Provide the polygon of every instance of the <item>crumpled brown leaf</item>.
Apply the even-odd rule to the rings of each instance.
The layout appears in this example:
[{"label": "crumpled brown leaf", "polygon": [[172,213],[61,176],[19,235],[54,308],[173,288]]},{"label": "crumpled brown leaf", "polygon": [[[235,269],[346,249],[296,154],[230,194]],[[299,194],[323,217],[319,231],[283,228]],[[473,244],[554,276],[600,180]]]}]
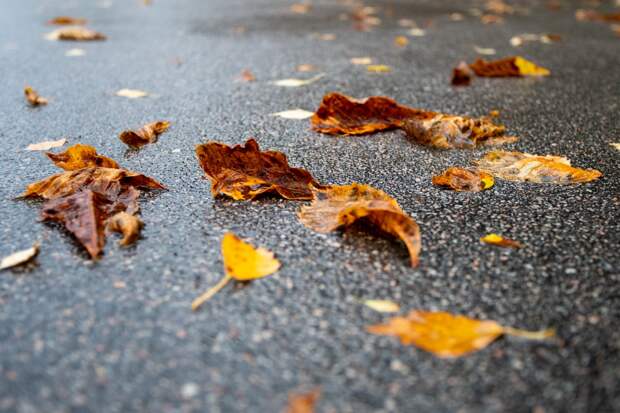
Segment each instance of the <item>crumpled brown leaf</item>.
[{"label": "crumpled brown leaf", "polygon": [[499,178],[512,181],[523,181],[539,183],[568,184],[584,183],[595,180],[603,175],[600,171],[593,169],[584,169],[572,167],[569,160],[564,157],[547,155],[541,156],[518,152],[496,151],[490,151],[482,159],[473,162],[479,169]]},{"label": "crumpled brown leaf", "polygon": [[511,77],[534,76],[548,76],[551,72],[547,69],[539,66],[519,56],[515,56],[493,61],[487,61],[483,59],[476,60],[470,67],[477,76],[484,77]]},{"label": "crumpled brown leaf", "polygon": [[70,26],[57,29],[47,34],[45,38],[49,40],[72,41],[98,41],[105,40],[106,36],[101,33],[91,30],[81,26]]},{"label": "crumpled brown leaf", "polygon": [[98,167],[119,169],[121,167],[112,159],[98,154],[95,148],[89,145],[79,144],[75,144],[65,150],[64,152],[56,154],[50,152],[46,153],[49,159],[53,161],[56,166],[68,171],[76,170],[88,167]]},{"label": "crumpled brown leaf", "polygon": [[26,99],[31,106],[35,107],[41,105],[45,105],[49,102],[48,101],[47,99],[40,96],[39,95],[32,87],[29,86],[25,87],[24,92]]},{"label": "crumpled brown leaf", "polygon": [[124,131],[119,135],[119,139],[124,143],[131,147],[138,148],[148,144],[156,142],[159,135],[165,132],[170,127],[170,123],[166,121],[157,121],[145,125],[137,131],[130,130]]},{"label": "crumpled brown leaf", "polygon": [[55,25],[83,25],[87,23],[87,20],[83,18],[76,18],[68,16],[58,16],[48,21],[48,24]]},{"label": "crumpled brown leaf", "polygon": [[196,146],[196,153],[201,166],[212,183],[212,192],[214,196],[221,193],[237,200],[249,200],[266,193],[276,193],[284,198],[294,200],[307,200],[312,198],[311,186],[319,186],[309,172],[303,169],[290,167],[286,157],[283,153],[275,151],[261,151],[255,139],[249,139],[243,146],[239,145],[232,147],[216,142],[210,142]]},{"label": "crumpled brown leaf", "polygon": [[441,174],[433,177],[432,180],[433,185],[448,188],[460,192],[464,191],[471,192],[478,192],[492,187],[494,183],[493,177],[487,173],[475,170],[456,167],[450,167]]},{"label": "crumpled brown leaf", "polygon": [[110,231],[119,233],[123,235],[123,237],[119,242],[120,245],[125,246],[132,244],[139,238],[141,230],[144,224],[137,216],[121,211],[109,218],[107,222],[107,229]]},{"label": "crumpled brown leaf", "polygon": [[318,232],[330,232],[342,227],[346,227],[363,218],[365,222],[387,234],[400,238],[405,244],[409,252],[412,266],[417,266],[419,260],[418,256],[421,248],[421,239],[420,230],[416,222],[404,212],[395,200],[382,191],[367,185],[355,183],[350,185],[338,186],[334,185],[326,188],[313,188],[314,199],[310,205],[302,207],[299,213],[299,219],[306,226]]}]

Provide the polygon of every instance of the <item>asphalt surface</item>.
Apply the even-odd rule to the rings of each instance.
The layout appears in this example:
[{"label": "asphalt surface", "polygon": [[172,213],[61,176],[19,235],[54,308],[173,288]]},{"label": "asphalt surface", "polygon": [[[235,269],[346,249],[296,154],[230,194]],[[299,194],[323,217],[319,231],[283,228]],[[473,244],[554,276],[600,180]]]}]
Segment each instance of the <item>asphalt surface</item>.
[{"label": "asphalt surface", "polygon": [[[157,0],[147,8],[138,1],[6,1],[0,14],[0,145],[0,241],[0,257],[42,240],[41,253],[34,264],[0,273],[0,412],[278,412],[285,406],[288,392],[320,386],[319,412],[605,412],[620,411],[620,298],[619,151],[608,144],[620,141],[619,100],[620,40],[606,24],[574,21],[574,3],[554,12],[537,5],[526,15],[507,16],[504,25],[482,25],[468,11],[474,3],[377,1],[382,24],[370,32],[360,32],[338,17],[350,8],[338,2],[320,2],[305,16],[289,12],[290,2]],[[475,194],[444,191],[431,186],[430,178],[448,166],[467,165],[484,151],[438,151],[414,145],[397,131],[361,137],[329,137],[310,131],[308,121],[283,120],[267,114],[297,107],[313,111],[328,91],[339,91],[353,96],[386,95],[411,106],[452,113],[481,116],[496,108],[509,131],[522,139],[508,148],[532,153],[565,155],[577,166],[598,168],[605,177],[587,185],[564,187],[498,181],[492,190]],[[322,183],[364,182],[388,192],[421,225],[423,244],[420,268],[411,269],[403,244],[357,230],[323,235],[305,228],[295,217],[301,203],[269,198],[251,202],[213,199],[194,155],[194,145],[212,139],[234,145],[253,135],[263,148],[285,151],[293,165],[307,168]],[[61,138],[92,145],[130,169],[160,179],[170,190],[145,196],[142,202],[143,238],[134,247],[121,248],[111,236],[102,259],[95,263],[60,226],[38,223],[39,203],[12,200],[27,184],[57,171],[41,153],[23,151],[26,144]],[[391,338],[369,335],[364,327],[389,318],[359,304],[363,298],[389,298],[409,309],[443,310],[529,329],[556,327],[560,341],[544,343],[502,338],[482,351],[454,360],[444,360]],[[277,274],[240,288],[227,287],[195,314],[190,311],[191,300],[222,277],[219,241],[226,230],[273,250],[283,265]],[[474,45],[497,49],[497,58],[518,53],[552,70],[552,76],[542,79],[475,79],[471,87],[456,89],[449,85],[450,69],[461,60],[475,59]],[[83,16],[110,39],[94,43],[66,43],[45,41],[46,20],[57,15]],[[130,153],[116,137],[120,131],[164,118],[173,127],[155,144]],[[316,64],[326,76],[312,85],[289,89],[270,85],[269,80],[313,75],[294,72],[298,64]],[[411,37],[407,47],[395,48],[393,38],[408,31],[396,24],[399,17],[434,22],[423,37]],[[561,34],[563,41],[552,44],[531,43],[516,49],[509,44],[510,37],[524,32]],[[505,250],[479,244],[478,237],[493,231],[525,243],[522,250]],[[392,67],[392,73],[372,74],[348,59],[365,55]],[[27,107],[21,91],[27,83],[51,100],[47,107]],[[134,100],[113,96],[121,88],[143,89],[152,96]],[[258,77],[254,83],[234,82],[245,67]],[[84,48],[86,56],[65,57],[66,50]],[[318,40],[316,34],[335,33],[334,41]],[[450,21],[452,11],[464,13],[464,21]]]}]

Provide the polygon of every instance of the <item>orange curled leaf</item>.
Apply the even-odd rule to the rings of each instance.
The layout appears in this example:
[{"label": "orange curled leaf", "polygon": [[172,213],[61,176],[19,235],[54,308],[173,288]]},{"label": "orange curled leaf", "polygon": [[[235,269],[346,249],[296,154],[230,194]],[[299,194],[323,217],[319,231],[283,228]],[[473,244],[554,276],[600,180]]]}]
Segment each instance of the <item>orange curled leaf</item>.
[{"label": "orange curled leaf", "polygon": [[302,393],[295,393],[289,394],[288,400],[288,404],[283,413],[313,413],[315,410],[315,405],[319,398],[321,393],[319,388],[316,388],[308,392]]},{"label": "orange curled leaf", "polygon": [[56,166],[68,171],[76,170],[88,167],[99,167],[119,169],[120,167],[115,161],[107,157],[98,154],[95,148],[89,145],[76,144],[64,150],[64,152],[56,154],[50,152],[46,153],[49,159],[53,161]]},{"label": "orange curled leaf", "polygon": [[493,186],[494,181],[492,176],[484,172],[456,167],[452,167],[445,170],[441,175],[433,176],[432,181],[433,185],[443,187],[457,191],[478,192]]},{"label": "orange curled leaf", "polygon": [[493,61],[486,61],[483,59],[476,60],[470,67],[477,76],[484,77],[511,77],[534,76],[548,76],[551,72],[547,69],[539,66],[519,56],[510,57]]},{"label": "orange curled leaf", "polygon": [[283,153],[275,151],[261,151],[255,139],[249,139],[243,146],[239,145],[232,147],[216,142],[210,142],[196,146],[196,153],[201,166],[212,183],[212,193],[216,195],[221,193],[237,200],[249,200],[266,193],[276,193],[284,198],[294,200],[308,200],[312,198],[311,187],[319,185],[309,172],[303,169],[290,167],[286,157]]},{"label": "orange curled leaf", "polygon": [[492,233],[480,238],[480,241],[484,243],[501,247],[506,248],[512,248],[517,249],[522,248],[522,244],[519,242],[502,236],[494,233]]},{"label": "orange curled leaf", "polygon": [[79,26],[71,26],[57,29],[49,33],[45,37],[49,40],[72,41],[98,41],[105,40],[106,36],[101,33]]},{"label": "orange curled leaf", "polygon": [[125,246],[132,244],[139,238],[141,230],[144,224],[137,216],[123,211],[120,211],[107,220],[107,229],[110,231],[119,233],[123,235],[123,237],[119,242],[120,245]]},{"label": "orange curled leaf", "polygon": [[130,130],[124,131],[119,135],[119,139],[124,143],[131,147],[138,148],[148,144],[156,142],[158,136],[166,131],[169,127],[170,123],[166,121],[157,121],[145,125],[137,131]]},{"label": "orange curled leaf", "polygon": [[55,25],[83,25],[87,23],[87,20],[83,18],[76,18],[68,16],[58,16],[48,21],[48,24]]},{"label": "orange curled leaf", "polygon": [[490,151],[482,158],[473,162],[479,169],[501,179],[513,181],[522,181],[539,183],[570,184],[583,183],[595,180],[603,175],[600,171],[593,169],[584,169],[572,167],[569,160],[564,157],[547,155],[541,156],[518,152],[496,151]]},{"label": "orange curled leaf", "polygon": [[396,201],[384,192],[367,185],[356,183],[349,185],[313,189],[314,199],[310,205],[302,207],[299,213],[299,219],[305,226],[318,232],[330,232],[342,227],[346,227],[363,218],[365,222],[385,233],[398,237],[404,242],[409,252],[412,266],[416,266],[419,262],[418,257],[421,247],[421,239],[420,230],[416,222],[403,211]]},{"label": "orange curled leaf", "polygon": [[35,107],[41,105],[45,105],[49,102],[48,101],[47,99],[40,96],[39,95],[32,87],[29,86],[25,87],[24,92],[26,99],[31,106]]},{"label": "orange curled leaf", "polygon": [[54,199],[48,201],[42,206],[41,217],[44,221],[54,221],[61,222],[76,238],[87,250],[92,258],[98,257],[102,250],[105,243],[104,222],[107,216],[107,212],[110,202],[105,196],[87,189],[67,196]]},{"label": "orange curled leaf", "polygon": [[416,143],[441,149],[462,148],[473,148],[480,145],[498,145],[515,142],[519,138],[504,136],[506,127],[494,123],[491,119],[485,117],[479,118],[472,118],[464,116],[460,116],[437,114],[434,118],[423,120],[413,119],[404,123],[403,129]]},{"label": "orange curled leaf", "polygon": [[451,84],[454,86],[466,86],[470,85],[472,76],[472,71],[469,66],[466,62],[460,62],[458,66],[453,69],[452,76]]},{"label": "orange curled leaf", "polygon": [[312,128],[320,133],[356,135],[364,134],[401,127],[405,121],[413,118],[418,119],[426,119],[434,117],[435,113],[412,108],[400,105],[395,101],[386,97],[371,97],[361,100],[357,100],[339,93],[330,93],[324,96],[320,106],[311,119]]}]

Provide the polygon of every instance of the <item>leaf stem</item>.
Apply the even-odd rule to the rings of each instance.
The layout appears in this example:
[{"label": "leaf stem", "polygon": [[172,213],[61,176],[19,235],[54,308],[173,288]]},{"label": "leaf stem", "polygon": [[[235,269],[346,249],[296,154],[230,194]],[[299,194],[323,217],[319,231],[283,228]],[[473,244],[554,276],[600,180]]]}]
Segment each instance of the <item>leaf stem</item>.
[{"label": "leaf stem", "polygon": [[195,299],[193,301],[191,305],[192,310],[195,311],[203,304],[211,298],[223,288],[232,278],[230,275],[225,275],[217,284]]},{"label": "leaf stem", "polygon": [[553,328],[537,331],[531,331],[525,330],[509,327],[503,327],[504,333],[508,335],[522,338],[530,340],[545,340],[555,336],[555,329]]}]

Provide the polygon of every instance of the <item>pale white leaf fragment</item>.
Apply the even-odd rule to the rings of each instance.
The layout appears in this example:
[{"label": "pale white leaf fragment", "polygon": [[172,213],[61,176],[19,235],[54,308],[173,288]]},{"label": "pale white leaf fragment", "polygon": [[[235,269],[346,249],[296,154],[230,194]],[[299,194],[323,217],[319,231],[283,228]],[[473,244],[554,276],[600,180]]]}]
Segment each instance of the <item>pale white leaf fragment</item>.
[{"label": "pale white leaf fragment", "polygon": [[116,92],[116,95],[119,96],[128,98],[132,99],[139,98],[141,98],[149,95],[147,92],[135,89],[128,89],[124,88]]},{"label": "pale white leaf fragment", "polygon": [[371,299],[364,301],[364,305],[378,312],[385,313],[395,313],[400,311],[400,306],[396,303],[392,301],[386,300],[375,300]]},{"label": "pale white leaf fragment", "polygon": [[288,110],[280,112],[272,113],[271,112],[270,116],[275,116],[287,119],[293,119],[297,120],[306,119],[312,116],[315,113],[300,109],[291,109],[293,110]]},{"label": "pale white leaf fragment", "polygon": [[373,61],[371,57],[355,57],[350,59],[350,62],[355,65],[368,65],[372,64]]},{"label": "pale white leaf fragment", "polygon": [[479,47],[474,45],[474,49],[476,52],[477,53],[481,55],[494,55],[496,54],[496,50],[492,48],[487,48]]},{"label": "pale white leaf fragment", "polygon": [[86,51],[84,49],[76,48],[72,48],[74,49],[70,49],[65,52],[65,56],[70,57],[77,57],[86,55]]},{"label": "pale white leaf fragment", "polygon": [[418,37],[422,37],[426,35],[426,31],[422,29],[418,28],[411,28],[407,33],[412,36]]},{"label": "pale white leaf fragment", "polygon": [[39,251],[39,243],[37,242],[30,248],[23,250],[19,251],[8,256],[3,258],[0,262],[0,270],[8,269],[28,262],[38,255]]},{"label": "pale white leaf fragment", "polygon": [[272,82],[271,83],[277,86],[286,87],[298,87],[306,85],[313,83],[317,81],[325,75],[324,73],[321,73],[309,79],[297,79],[293,78],[277,80]]},{"label": "pale white leaf fragment", "polygon": [[618,142],[614,143],[610,143],[611,146],[620,151],[620,143],[616,143]]},{"label": "pale white leaf fragment", "polygon": [[67,141],[66,137],[58,140],[52,141],[45,141],[28,145],[25,150],[32,151],[45,151],[53,148],[57,148],[63,146]]}]

